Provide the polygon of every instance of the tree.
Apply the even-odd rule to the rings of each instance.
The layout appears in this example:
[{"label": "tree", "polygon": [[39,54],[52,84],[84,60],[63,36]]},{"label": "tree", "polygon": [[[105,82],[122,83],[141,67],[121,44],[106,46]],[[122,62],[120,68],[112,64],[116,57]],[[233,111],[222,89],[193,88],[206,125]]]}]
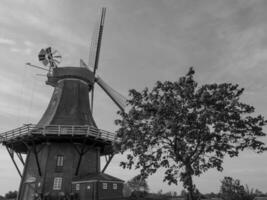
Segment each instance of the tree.
[{"label": "tree", "polygon": [[244,198],[242,199],[247,200],[252,200],[258,195],[256,195],[258,190],[255,191],[255,193],[253,187],[251,190],[248,185],[245,185],[244,190],[245,191]]},{"label": "tree", "polygon": [[214,199],[219,197],[219,195],[212,192],[210,193],[208,193],[204,194],[205,198],[203,199]]},{"label": "tree", "polygon": [[267,196],[266,194],[265,194],[261,191],[257,189],[256,189],[254,193],[255,195],[255,196],[259,197],[263,196]]},{"label": "tree", "polygon": [[182,190],[180,196],[186,198],[187,196],[187,192],[184,190]]},{"label": "tree", "polygon": [[9,192],[5,194],[5,198],[8,199],[16,199],[18,192],[16,191],[9,191]]},{"label": "tree", "polygon": [[128,183],[124,183],[123,188],[123,196],[125,197],[129,197],[130,196],[132,192],[130,187],[129,187]]},{"label": "tree", "polygon": [[162,195],[163,192],[161,188],[157,193],[158,195]]},{"label": "tree", "polygon": [[170,191],[166,192],[162,195],[169,197],[173,196],[172,195],[172,192]]},{"label": "tree", "polygon": [[133,193],[133,191],[144,192],[148,192],[149,190],[149,189],[146,179],[140,175],[137,175],[127,182],[127,184],[131,190]]},{"label": "tree", "polygon": [[242,184],[241,186],[240,180],[236,179],[234,179],[231,177],[224,177],[224,178],[221,182],[220,194],[223,199],[226,200],[253,200],[255,197],[256,196],[252,189],[248,189],[250,188],[246,185],[246,187],[245,188]]},{"label": "tree", "polygon": [[237,179],[235,180],[231,177],[224,177],[224,178],[221,182],[221,186],[220,190],[221,196],[224,200],[242,200],[245,190],[244,191],[244,186],[241,185],[239,180]]},{"label": "tree", "polygon": [[126,183],[129,188],[131,192],[130,200],[131,199],[141,199],[145,197],[148,193],[149,189],[146,179],[140,175],[138,175],[134,177]]},{"label": "tree", "polygon": [[171,184],[177,184],[178,180],[182,181],[184,187],[188,190],[190,199],[194,199],[193,195],[195,188],[192,177],[200,175],[211,168],[217,168],[217,170],[222,171],[223,158],[227,155],[231,157],[238,156],[239,152],[247,148],[252,149],[259,153],[265,150],[264,143],[257,138],[266,134],[261,129],[266,123],[262,115],[253,116],[254,107],[239,101],[244,89],[235,84],[228,83],[216,84],[206,84],[199,87],[194,79],[194,71],[191,67],[189,72],[178,80],[173,82],[169,81],[161,82],[159,80],[151,91],[147,88],[140,92],[133,89],[129,91],[130,98],[128,101],[129,110],[122,112],[118,112],[121,118],[114,122],[120,126],[117,132],[118,137],[120,141],[116,146],[122,154],[127,151],[127,159],[121,163],[121,167],[130,169],[133,167],[138,168],[143,176],[148,176],[155,173],[160,168],[165,168],[165,173],[164,180]]},{"label": "tree", "polygon": [[257,188],[254,192],[254,188],[250,189],[248,185],[243,186],[242,184],[241,186],[240,180],[236,179],[234,179],[231,177],[223,177],[225,178],[221,181],[220,196],[225,200],[252,200],[257,196],[264,196],[264,194],[260,191]]}]

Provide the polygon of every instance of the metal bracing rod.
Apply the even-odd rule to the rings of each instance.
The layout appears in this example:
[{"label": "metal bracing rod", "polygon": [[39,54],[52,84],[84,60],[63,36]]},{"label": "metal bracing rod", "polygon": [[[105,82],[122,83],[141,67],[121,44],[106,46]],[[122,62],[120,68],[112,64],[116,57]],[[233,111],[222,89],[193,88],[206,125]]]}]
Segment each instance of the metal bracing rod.
[{"label": "metal bracing rod", "polygon": [[38,66],[32,64],[28,62],[28,63],[25,64],[31,67],[32,67],[46,71],[50,71],[49,70]]},{"label": "metal bracing rod", "polygon": [[38,158],[38,154],[36,149],[36,145],[34,143],[33,146],[33,151],[35,158],[38,170],[39,177],[40,176],[42,176],[40,165]]},{"label": "metal bracing rod", "polygon": [[114,154],[111,154],[109,157],[109,158],[101,172],[104,173],[106,169],[110,163],[112,159],[114,156]]},{"label": "metal bracing rod", "polygon": [[22,153],[17,153],[16,151],[16,154],[19,159],[23,165],[24,166],[25,166],[25,162],[21,154]]},{"label": "metal bracing rod", "polygon": [[21,178],[22,178],[22,174],[17,165],[16,161],[14,159],[14,154],[13,150],[9,149],[6,145],[6,148],[13,162],[13,163],[15,166]]}]

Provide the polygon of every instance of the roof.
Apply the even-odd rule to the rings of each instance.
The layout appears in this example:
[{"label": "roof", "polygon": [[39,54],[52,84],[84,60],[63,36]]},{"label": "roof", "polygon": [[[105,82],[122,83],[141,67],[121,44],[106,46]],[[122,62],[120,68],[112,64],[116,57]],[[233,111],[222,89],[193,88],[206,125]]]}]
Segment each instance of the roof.
[{"label": "roof", "polygon": [[41,127],[51,125],[58,125],[56,124],[65,125],[90,125],[96,127],[96,125],[91,113],[90,108],[88,92],[89,91],[89,87],[86,82],[79,79],[65,78],[60,81],[58,81],[56,85],[52,96],[49,104],[45,112],[40,120],[36,126]]},{"label": "roof", "polygon": [[88,181],[105,181],[120,182],[124,182],[124,181],[120,179],[107,174],[101,173],[90,173],[92,174],[88,174],[84,176],[81,176],[73,178],[72,182]]}]

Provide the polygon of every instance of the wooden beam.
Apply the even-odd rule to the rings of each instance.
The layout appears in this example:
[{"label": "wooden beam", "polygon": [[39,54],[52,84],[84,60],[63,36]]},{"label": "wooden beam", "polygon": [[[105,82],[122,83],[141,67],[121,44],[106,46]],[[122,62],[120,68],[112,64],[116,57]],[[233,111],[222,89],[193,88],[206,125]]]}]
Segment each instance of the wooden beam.
[{"label": "wooden beam", "polygon": [[81,162],[83,154],[84,153],[80,153],[79,156],[78,164],[77,165],[75,173],[76,177],[78,175]]},{"label": "wooden beam", "polygon": [[75,145],[74,143],[73,145],[77,151],[79,155],[79,158],[78,163],[76,169],[75,175],[77,176],[79,171],[80,166],[82,159],[83,155],[87,153],[89,151],[88,149],[89,149],[95,146],[96,142],[89,146],[86,151],[87,144],[86,143],[87,139],[85,140],[84,141],[82,145],[81,152]]},{"label": "wooden beam", "polygon": [[78,150],[79,154],[79,158],[78,163],[76,169],[75,175],[77,176],[79,172],[80,165],[82,160],[82,158],[85,153],[84,149],[86,148],[86,141],[85,139],[80,152]]},{"label": "wooden beam", "polygon": [[25,162],[21,154],[21,153],[16,152],[16,154],[19,159],[23,165],[24,166],[25,166]]},{"label": "wooden beam", "polygon": [[13,162],[13,163],[15,166],[21,178],[22,178],[22,174],[17,165],[16,161],[14,159],[14,151],[10,149],[6,146],[6,148]]},{"label": "wooden beam", "polygon": [[43,149],[46,145],[46,143],[42,143],[44,144],[39,145],[40,147],[38,151],[37,150],[38,155]]},{"label": "wooden beam", "polygon": [[31,148],[28,143],[27,144],[24,140],[20,141],[25,145],[28,151],[28,153],[31,149]]},{"label": "wooden beam", "polygon": [[76,151],[77,151],[78,154],[81,154],[81,152],[78,147],[74,144],[75,143],[71,141],[71,143]]},{"label": "wooden beam", "polygon": [[38,170],[38,173],[41,178],[42,175],[40,165],[38,158],[38,151],[37,153],[35,142],[33,145],[33,151],[35,158]]},{"label": "wooden beam", "polygon": [[114,154],[111,154],[109,157],[109,158],[101,172],[104,173],[106,169],[110,163],[112,159],[114,156]]}]

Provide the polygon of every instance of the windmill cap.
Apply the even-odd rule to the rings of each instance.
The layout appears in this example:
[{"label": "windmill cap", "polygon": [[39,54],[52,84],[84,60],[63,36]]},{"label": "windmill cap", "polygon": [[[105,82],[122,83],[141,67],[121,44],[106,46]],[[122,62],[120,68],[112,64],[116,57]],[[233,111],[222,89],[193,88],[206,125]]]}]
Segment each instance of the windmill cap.
[{"label": "windmill cap", "polygon": [[59,80],[67,78],[74,78],[82,80],[88,83],[89,86],[93,85],[95,81],[95,77],[93,72],[89,69],[88,68],[72,67],[57,67],[59,68],[54,68],[52,74],[48,75],[48,79],[46,83],[49,85],[55,86]]}]

